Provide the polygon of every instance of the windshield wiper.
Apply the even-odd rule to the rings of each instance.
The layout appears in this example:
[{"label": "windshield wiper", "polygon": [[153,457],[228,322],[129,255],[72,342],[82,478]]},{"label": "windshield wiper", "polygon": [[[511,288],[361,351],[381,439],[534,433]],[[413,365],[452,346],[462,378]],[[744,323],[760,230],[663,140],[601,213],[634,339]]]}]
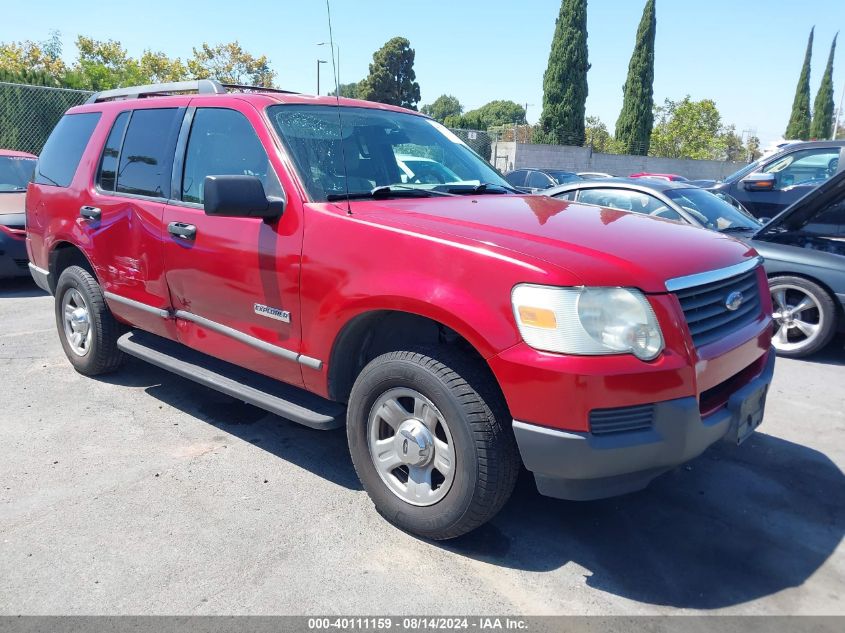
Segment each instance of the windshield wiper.
[{"label": "windshield wiper", "polygon": [[429,189],[423,189],[398,185],[392,185],[390,186],[379,186],[369,191],[334,193],[327,194],[326,199],[330,201],[361,199],[384,199],[402,197],[438,197],[447,196],[452,198],[455,194]]},{"label": "windshield wiper", "polygon": [[523,193],[516,189],[508,186],[496,183],[482,183],[478,185],[466,185],[449,187],[448,191],[453,194],[492,194],[501,195],[507,192],[520,194]]}]

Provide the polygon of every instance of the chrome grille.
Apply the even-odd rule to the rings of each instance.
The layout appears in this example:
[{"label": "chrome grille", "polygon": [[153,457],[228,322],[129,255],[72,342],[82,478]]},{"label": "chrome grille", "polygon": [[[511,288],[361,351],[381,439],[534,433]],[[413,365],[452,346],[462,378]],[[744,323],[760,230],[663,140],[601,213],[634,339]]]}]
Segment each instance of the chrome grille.
[{"label": "chrome grille", "polygon": [[598,435],[649,429],[653,426],[654,408],[653,404],[607,409],[595,409],[590,412],[590,428],[592,433]]},{"label": "chrome grille", "polygon": [[[729,278],[679,290],[675,292],[683,310],[692,339],[696,347],[707,345],[754,321],[759,315],[761,303],[756,268]],[[743,299],[738,309],[730,310],[726,305],[728,296],[735,292],[741,292]]]}]

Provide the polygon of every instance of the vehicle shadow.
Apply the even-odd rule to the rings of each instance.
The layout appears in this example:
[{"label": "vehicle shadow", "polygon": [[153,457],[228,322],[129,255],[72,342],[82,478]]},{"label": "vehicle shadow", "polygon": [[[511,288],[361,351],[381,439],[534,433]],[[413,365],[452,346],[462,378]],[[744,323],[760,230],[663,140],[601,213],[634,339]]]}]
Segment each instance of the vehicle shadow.
[{"label": "vehicle shadow", "polygon": [[[503,567],[543,573],[574,563],[587,570],[584,582],[590,587],[643,603],[695,609],[716,609],[740,604],[804,583],[833,554],[845,534],[845,475],[829,458],[814,449],[758,432],[739,448],[720,443],[694,461],[660,477],[645,491],[612,499],[589,502],[565,502],[539,496],[531,476],[524,470],[511,500],[492,522],[453,541],[431,543],[455,554]],[[327,432],[308,429],[132,358],[120,372],[100,378],[105,382],[140,388],[159,400],[344,487],[361,490],[349,456],[343,430]]]},{"label": "vehicle shadow", "polygon": [[811,363],[832,365],[837,366],[845,366],[845,335],[838,335],[827,345],[821,350],[811,355],[800,360]]},{"label": "vehicle shadow", "polygon": [[5,298],[25,298],[43,296],[49,294],[39,288],[31,278],[17,278],[0,280],[0,299]]},{"label": "vehicle shadow", "polygon": [[143,388],[146,393],[162,402],[316,474],[338,485],[353,490],[362,490],[351,462],[344,429],[328,431],[315,430],[290,421],[139,360],[129,357],[122,369],[115,373],[97,377],[102,382],[130,387]]},{"label": "vehicle shadow", "polygon": [[693,462],[655,480],[647,490],[615,499],[577,503],[545,499],[536,492],[531,476],[524,472],[514,497],[498,517],[478,531],[442,545],[452,552],[497,565],[538,572],[552,571],[572,561],[589,571],[584,580],[588,586],[639,602],[683,608],[714,609],[736,605],[804,583],[834,552],[845,534],[845,476],[835,464],[819,451],[758,432],[741,447],[718,444]]}]

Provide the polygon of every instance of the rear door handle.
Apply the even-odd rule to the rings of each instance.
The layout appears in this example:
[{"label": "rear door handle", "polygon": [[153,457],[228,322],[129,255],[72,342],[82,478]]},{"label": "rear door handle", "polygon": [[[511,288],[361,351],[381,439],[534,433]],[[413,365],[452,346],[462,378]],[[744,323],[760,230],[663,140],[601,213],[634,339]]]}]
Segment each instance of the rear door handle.
[{"label": "rear door handle", "polygon": [[99,221],[101,218],[101,210],[96,207],[86,205],[81,207],[79,211],[80,216],[83,218],[95,221]]},{"label": "rear door handle", "polygon": [[168,224],[168,232],[175,237],[185,240],[191,240],[195,238],[196,232],[196,227],[195,225],[178,222],[172,222]]}]

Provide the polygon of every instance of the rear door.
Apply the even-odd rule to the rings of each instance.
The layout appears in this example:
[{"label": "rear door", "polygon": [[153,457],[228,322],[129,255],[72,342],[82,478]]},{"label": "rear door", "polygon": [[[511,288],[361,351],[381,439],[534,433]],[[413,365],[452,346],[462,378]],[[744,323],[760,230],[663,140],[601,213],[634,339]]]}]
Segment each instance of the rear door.
[{"label": "rear door", "polygon": [[164,336],[175,337],[174,323],[166,318],[170,300],[164,276],[164,256],[162,240],[162,223],[165,201],[169,197],[174,152],[184,108],[149,107],[123,111],[114,117],[100,156],[93,186],[84,192],[80,203],[78,223],[90,241],[99,264],[98,272],[110,307],[116,315],[143,329]]},{"label": "rear door", "polygon": [[286,196],[289,201],[282,217],[276,220],[207,216],[203,209],[205,176],[216,175],[254,175],[261,180],[268,195],[284,196],[278,175],[282,168],[278,153],[259,113],[247,102],[231,99],[224,108],[218,99],[193,99],[181,130],[173,179],[173,194],[164,213],[166,277],[177,319],[179,340],[197,350],[296,385],[302,385],[300,365],[299,278],[302,237],[301,209],[296,195]]}]

